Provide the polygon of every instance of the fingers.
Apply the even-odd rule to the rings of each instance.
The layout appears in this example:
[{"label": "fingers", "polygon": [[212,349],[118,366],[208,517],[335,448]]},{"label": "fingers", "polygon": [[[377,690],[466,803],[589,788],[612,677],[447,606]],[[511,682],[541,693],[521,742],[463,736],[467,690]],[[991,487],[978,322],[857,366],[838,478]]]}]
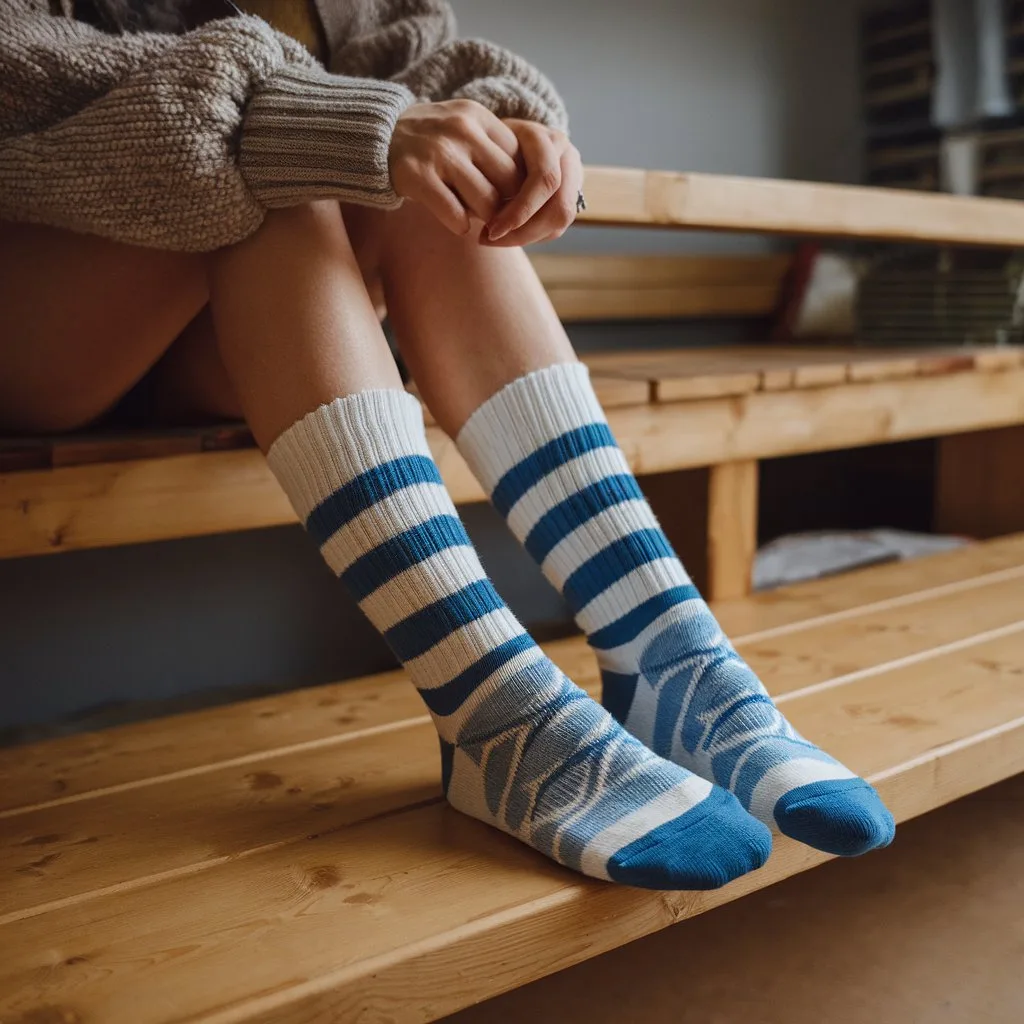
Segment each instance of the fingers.
[{"label": "fingers", "polygon": [[515,162],[519,152],[519,140],[511,128],[495,115],[485,120],[484,128],[489,138],[509,157]]},{"label": "fingers", "polygon": [[[480,146],[474,153],[474,161],[477,168],[496,189],[503,201],[510,199],[518,194],[522,186],[525,176],[515,159],[488,138],[485,144]],[[489,222],[490,216],[484,220]]]},{"label": "fingers", "polygon": [[561,155],[550,132],[539,125],[528,125],[517,133],[521,154],[527,170],[527,177],[519,192],[489,224],[488,238],[492,241],[497,241],[521,228],[537,214],[560,189],[562,182],[562,166]]},{"label": "fingers", "polygon": [[451,168],[446,183],[462,202],[464,209],[473,216],[486,223],[498,212],[502,203],[502,195],[486,174],[477,166],[467,160],[463,160]]},{"label": "fingers", "polygon": [[512,231],[489,244],[502,247],[520,247],[560,237],[575,220],[577,213],[577,199],[581,188],[583,176],[582,161],[576,148],[569,145],[560,159],[561,181],[559,189],[544,205],[537,214],[519,229]]},{"label": "fingers", "polygon": [[469,233],[471,226],[470,217],[459,196],[455,194],[446,182],[435,173],[424,171],[420,176],[414,189],[409,194],[407,198],[424,206],[435,216],[440,223],[455,235],[464,236]]}]

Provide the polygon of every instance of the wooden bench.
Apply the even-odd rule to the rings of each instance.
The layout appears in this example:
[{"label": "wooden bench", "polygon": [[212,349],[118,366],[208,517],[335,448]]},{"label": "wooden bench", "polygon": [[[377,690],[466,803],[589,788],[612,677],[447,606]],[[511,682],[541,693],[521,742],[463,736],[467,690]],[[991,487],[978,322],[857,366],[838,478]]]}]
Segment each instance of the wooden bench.
[{"label": "wooden bench", "polygon": [[[587,356],[614,430],[663,517],[698,580],[711,596],[730,597],[748,592],[756,528],[759,460],[925,437],[941,438],[936,522],[939,528],[990,536],[1024,528],[1024,497],[1014,483],[1024,434],[1024,348],[872,350],[816,346],[800,349],[770,346],[652,353],[632,352]],[[159,432],[129,439],[97,436],[0,443],[0,558],[177,538],[292,523],[292,511],[243,430]],[[878,189],[628,169],[588,167],[586,224],[740,231],[1013,248],[1024,238],[1024,203]],[[789,256],[717,257],[544,256],[535,261],[557,308],[566,320],[726,316],[769,317],[784,299]],[[449,439],[432,426],[431,443],[456,502],[477,502],[484,497]],[[677,515],[680,506],[691,510],[685,522]]]},{"label": "wooden bench", "polygon": [[[1020,452],[1024,446],[1024,348],[871,350],[862,348],[758,346],[593,354],[586,358],[615,433],[696,580],[714,597],[736,597],[748,592],[757,534],[758,464],[764,459],[926,437],[943,437],[936,500],[939,528],[988,536],[1024,529],[1024,490],[1017,485]],[[206,439],[200,431],[131,439],[75,438],[39,443],[30,452],[54,459],[55,469],[0,473],[0,557],[14,557],[294,523],[292,510],[255,448],[201,451]],[[436,427],[428,428],[432,448],[456,502],[480,501],[485,497],[449,438]],[[146,444],[157,444],[150,457],[130,457]]]},{"label": "wooden bench", "polygon": [[[428,1021],[602,952],[822,862],[823,855],[781,839],[767,868],[715,894],[651,894],[580,880],[508,839],[447,809],[440,798],[435,734],[412,687],[396,673],[0,752],[0,1024],[166,1024],[304,1024],[316,1020]],[[940,527],[990,536],[1024,528],[1024,490],[1017,484],[1024,433],[1024,349],[888,349],[758,347],[588,355],[613,430],[695,576],[719,599],[746,593],[756,537],[758,464],[763,459],[925,437],[941,438],[936,505]],[[720,619],[799,728],[876,783],[901,821],[1024,770],[1024,535],[933,558],[718,604]],[[124,438],[89,436],[0,445],[0,557],[15,557],[291,523],[294,517],[260,457],[239,430],[217,428]],[[1024,204],[818,185],[596,168],[588,173],[586,222],[1013,247],[1024,238]],[[564,317],[770,316],[783,294],[789,260],[757,256],[743,268],[722,260],[542,258],[537,265]],[[430,442],[457,502],[484,497],[448,438],[432,425]],[[596,667],[581,639],[549,644],[550,655],[582,685],[596,687]]]},{"label": "wooden bench", "polygon": [[[7,1024],[165,1024],[170,1020],[223,1024],[308,1024],[313,1021],[425,1022],[626,943],[822,862],[824,855],[781,838],[767,867],[716,893],[648,893],[582,879],[444,805],[439,792],[436,736],[413,687],[396,673],[0,752],[0,1020]],[[881,567],[718,606],[721,621],[797,726],[875,783],[901,822],[1024,770],[1024,535],[912,563]],[[581,639],[569,639],[547,647],[560,666],[593,690],[597,667]]]}]

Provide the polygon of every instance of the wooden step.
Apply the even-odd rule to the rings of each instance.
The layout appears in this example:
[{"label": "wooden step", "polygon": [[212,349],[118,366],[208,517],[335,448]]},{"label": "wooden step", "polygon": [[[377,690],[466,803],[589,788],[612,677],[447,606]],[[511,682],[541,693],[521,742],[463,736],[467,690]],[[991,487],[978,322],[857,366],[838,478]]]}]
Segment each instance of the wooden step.
[{"label": "wooden step", "polygon": [[580,215],[579,223],[662,227],[924,243],[1017,248],[1024,239],[1024,203],[1015,200],[912,193],[894,189],[607,167],[587,167],[585,183],[588,209]]},{"label": "wooden step", "polygon": [[[874,349],[824,346],[788,347],[749,347],[596,353],[588,356],[598,394],[635,473],[655,473],[1024,424],[1024,347]],[[123,438],[116,454],[124,461],[88,463],[80,447],[71,464],[52,469],[0,472],[0,559],[185,537],[294,523],[293,512],[258,452],[252,449],[198,452],[132,459]],[[484,495],[450,439],[436,426],[427,432],[442,474],[456,502],[481,501]],[[35,441],[29,455],[44,458],[62,450],[64,439],[55,439],[48,448]],[[93,447],[100,458],[111,452],[110,442]]]},{"label": "wooden step", "polygon": [[[410,685],[394,674],[0,752],[0,949],[0,1020],[154,1024],[175,1021],[287,1024],[323,1020],[427,1021],[560,969],[822,862],[825,856],[781,839],[767,868],[715,894],[650,894],[579,879],[510,839],[453,812],[440,799],[435,732]],[[1024,537],[1016,537],[905,565],[888,566],[722,605],[719,617],[799,729],[876,782],[901,821],[1024,770]],[[582,640],[551,644],[550,654],[585,686],[596,686],[596,669]]]}]

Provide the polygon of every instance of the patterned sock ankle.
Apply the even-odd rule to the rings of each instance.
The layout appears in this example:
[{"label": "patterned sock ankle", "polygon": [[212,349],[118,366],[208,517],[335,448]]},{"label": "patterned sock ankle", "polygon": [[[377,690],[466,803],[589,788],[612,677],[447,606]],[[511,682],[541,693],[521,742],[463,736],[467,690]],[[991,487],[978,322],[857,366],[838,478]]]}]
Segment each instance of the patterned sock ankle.
[{"label": "patterned sock ankle", "polygon": [[894,820],[872,787],[800,735],[776,708],[763,686],[727,640],[668,543],[614,439],[581,363],[552,366],[514,381],[477,410],[459,434],[458,446],[509,526],[567,600],[604,670],[604,703],[631,732],[661,755],[732,791],[752,814],[797,840],[835,854],[856,855],[891,842]]},{"label": "patterned sock ankle", "polygon": [[443,786],[452,806],[510,834],[562,864],[592,876],[648,888],[677,889],[714,888],[762,864],[770,849],[770,833],[746,815],[733,796],[650,752],[552,664],[508,610],[488,580],[444,486],[427,444],[418,400],[400,391],[369,391],[336,401],[307,415],[275,442],[267,459],[326,560],[403,663],[431,713],[441,739]]}]

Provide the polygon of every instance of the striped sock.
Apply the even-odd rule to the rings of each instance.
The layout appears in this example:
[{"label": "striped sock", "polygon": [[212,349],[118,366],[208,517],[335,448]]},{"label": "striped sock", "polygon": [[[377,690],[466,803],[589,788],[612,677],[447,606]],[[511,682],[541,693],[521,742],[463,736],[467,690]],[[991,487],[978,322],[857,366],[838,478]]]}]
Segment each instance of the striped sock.
[{"label": "striped sock", "polygon": [[872,787],[800,735],[776,708],[759,680],[732,647],[691,582],[659,526],[609,428],[581,363],[552,366],[514,381],[477,410],[459,434],[458,446],[510,527],[568,602],[602,665],[605,706],[653,751],[730,790],[758,819],[807,844],[836,854],[855,855],[891,842],[895,822]]},{"label": "striped sock", "polygon": [[306,416],[277,439],[267,459],[326,560],[403,663],[429,709],[441,739],[443,786],[452,806],[510,834],[566,866],[593,876],[650,889],[714,888],[764,863],[770,847],[770,834],[745,814],[733,796],[650,752],[552,664],[502,602],[485,573],[459,519],[428,448],[418,401],[401,391],[369,391],[335,401]]}]

